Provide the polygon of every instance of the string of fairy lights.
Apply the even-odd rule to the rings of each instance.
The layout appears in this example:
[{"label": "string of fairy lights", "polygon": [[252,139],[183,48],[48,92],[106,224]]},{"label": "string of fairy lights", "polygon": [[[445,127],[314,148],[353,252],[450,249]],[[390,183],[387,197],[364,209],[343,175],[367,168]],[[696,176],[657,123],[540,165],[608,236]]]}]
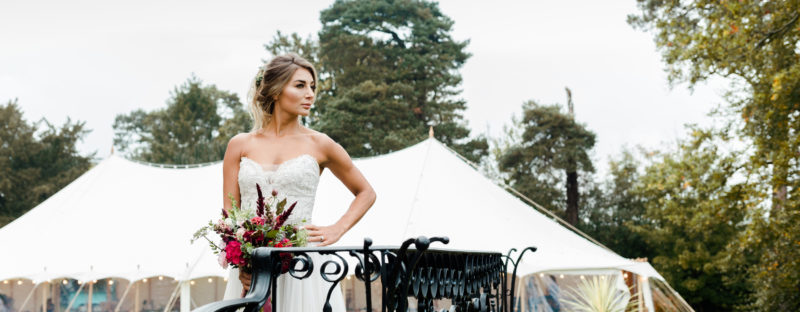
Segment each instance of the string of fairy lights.
[{"label": "string of fairy lights", "polygon": [[[27,280],[29,285],[34,285],[39,284],[35,281],[30,279],[22,278],[18,278],[16,279],[7,279],[0,282],[4,285],[24,285]],[[68,278],[61,279],[56,279],[44,281],[40,283],[54,283],[60,280],[63,285],[69,284],[69,280],[76,280],[79,285],[84,283],[85,281]],[[106,284],[110,285],[114,285],[116,279],[112,278],[107,278]],[[197,280],[201,280],[204,278],[200,277],[190,281],[190,285],[195,285]],[[143,279],[135,281],[134,282],[140,281],[143,283],[147,283],[151,278],[143,278]],[[206,279],[208,283],[213,283],[215,277],[207,277]],[[164,276],[152,277],[157,279],[162,282],[165,278]],[[90,282],[97,285],[98,281],[96,278]],[[222,280],[227,283],[227,276]],[[173,280],[173,282],[177,282],[177,280]]]}]

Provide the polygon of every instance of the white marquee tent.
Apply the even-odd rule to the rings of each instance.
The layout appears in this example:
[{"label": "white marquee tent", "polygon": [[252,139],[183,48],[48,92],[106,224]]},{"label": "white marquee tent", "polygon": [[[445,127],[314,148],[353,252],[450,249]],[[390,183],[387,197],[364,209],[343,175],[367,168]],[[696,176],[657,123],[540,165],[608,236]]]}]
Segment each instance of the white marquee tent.
[{"label": "white marquee tent", "polygon": [[[176,169],[166,166],[139,163],[112,155],[26,214],[0,229],[0,244],[4,252],[0,260],[0,280],[26,278],[35,282],[63,278],[72,278],[84,281],[113,277],[133,281],[152,276],[167,276],[183,281],[202,277],[226,276],[205,242],[188,243],[192,234],[210,220],[218,218],[222,204],[221,162],[192,168]],[[539,251],[525,256],[518,272],[522,275],[540,272],[587,272],[624,269],[643,276],[663,280],[661,276],[647,264],[626,259],[585,239],[537,211],[482,175],[445,146],[433,138],[388,155],[354,160],[356,164],[377,191],[378,198],[371,211],[336,244],[340,246],[361,246],[364,237],[371,237],[376,245],[396,245],[406,238],[422,235],[450,237],[450,245],[435,247],[505,252],[512,248],[537,247]],[[320,179],[313,222],[322,225],[335,222],[349,206],[353,196],[329,171],[325,171]]]}]

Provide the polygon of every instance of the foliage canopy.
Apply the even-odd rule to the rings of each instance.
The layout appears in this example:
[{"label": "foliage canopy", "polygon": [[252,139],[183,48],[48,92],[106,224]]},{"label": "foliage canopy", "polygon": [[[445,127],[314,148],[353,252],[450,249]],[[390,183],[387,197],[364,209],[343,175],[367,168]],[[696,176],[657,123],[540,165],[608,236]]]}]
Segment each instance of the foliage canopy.
[{"label": "foliage canopy", "polygon": [[237,95],[226,91],[219,90],[213,85],[203,85],[201,81],[193,76],[180,86],[175,88],[167,102],[167,107],[150,112],[139,109],[127,114],[117,115],[113,126],[115,134],[114,144],[122,152],[135,159],[149,162],[167,164],[193,164],[222,160],[229,139],[237,133],[248,131],[251,121]]},{"label": "foliage canopy", "polygon": [[429,125],[434,127],[436,138],[476,162],[488,154],[488,142],[482,137],[472,139],[462,115],[467,103],[459,98],[461,77],[458,72],[470,55],[465,51],[468,41],[455,41],[450,34],[454,22],[442,13],[436,3],[424,1],[354,0],[335,2],[331,7],[321,12],[322,29],[316,42],[310,39],[304,40],[295,34],[286,36],[279,33],[266,47],[273,54],[296,51],[316,64],[320,73],[320,91],[309,124],[313,128],[325,133],[341,144],[354,157],[379,155],[401,149],[427,138]]},{"label": "foliage canopy", "polygon": [[0,106],[0,176],[4,177],[0,181],[0,228],[34,207],[71,182],[90,168],[93,155],[80,155],[77,150],[77,143],[89,133],[84,122],[73,122],[68,119],[62,126],[57,127],[44,120],[32,124],[25,120],[16,100]]}]

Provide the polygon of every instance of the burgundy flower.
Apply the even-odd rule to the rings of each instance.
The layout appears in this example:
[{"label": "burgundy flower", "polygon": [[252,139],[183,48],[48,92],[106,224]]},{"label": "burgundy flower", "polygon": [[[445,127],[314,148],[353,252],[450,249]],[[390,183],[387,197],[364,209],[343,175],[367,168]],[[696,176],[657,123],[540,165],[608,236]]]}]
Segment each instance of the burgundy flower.
[{"label": "burgundy flower", "polygon": [[265,211],[264,203],[264,199],[261,188],[258,184],[256,184],[258,199],[257,197],[256,215],[260,217],[264,216],[264,209]]},{"label": "burgundy flower", "polygon": [[294,202],[289,208],[276,218],[274,227],[272,228],[275,230],[279,229],[285,222],[288,218],[292,212],[297,203],[298,202]]},{"label": "burgundy flower", "polygon": [[260,246],[263,244],[265,237],[262,231],[258,231],[252,235],[253,242],[259,246]]},{"label": "burgundy flower", "polygon": [[246,231],[243,236],[243,241],[247,241],[252,242],[252,239],[251,239],[254,232],[255,231]]},{"label": "burgundy flower", "polygon": [[278,194],[277,190],[273,189],[271,193],[273,197],[276,197]]},{"label": "burgundy flower", "polygon": [[222,214],[223,218],[228,218],[228,216],[229,216],[227,211],[224,207],[222,210]]},{"label": "burgundy flower", "polygon": [[279,258],[281,262],[281,272],[284,273],[288,272],[291,261],[293,257],[291,253],[279,253]]}]

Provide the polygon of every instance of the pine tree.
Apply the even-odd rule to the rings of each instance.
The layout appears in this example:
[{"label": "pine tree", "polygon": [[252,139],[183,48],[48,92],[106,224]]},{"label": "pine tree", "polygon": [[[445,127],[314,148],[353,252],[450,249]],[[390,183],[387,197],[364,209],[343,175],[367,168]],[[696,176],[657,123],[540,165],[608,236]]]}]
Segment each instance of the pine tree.
[{"label": "pine tree", "polygon": [[314,48],[313,41],[303,40],[295,34],[288,36],[279,34],[266,47],[272,54],[288,52],[297,49],[316,64],[320,77],[319,94],[309,122],[311,127],[327,134],[345,147],[352,156],[372,156],[399,150],[427,138],[429,126],[434,126],[436,138],[475,162],[488,155],[488,143],[484,137],[470,138],[470,132],[462,115],[467,103],[459,98],[461,77],[458,72],[470,55],[465,51],[468,41],[456,41],[451,36],[453,21],[442,13],[436,3],[424,1],[363,0],[339,0],[321,13],[322,27]]}]

